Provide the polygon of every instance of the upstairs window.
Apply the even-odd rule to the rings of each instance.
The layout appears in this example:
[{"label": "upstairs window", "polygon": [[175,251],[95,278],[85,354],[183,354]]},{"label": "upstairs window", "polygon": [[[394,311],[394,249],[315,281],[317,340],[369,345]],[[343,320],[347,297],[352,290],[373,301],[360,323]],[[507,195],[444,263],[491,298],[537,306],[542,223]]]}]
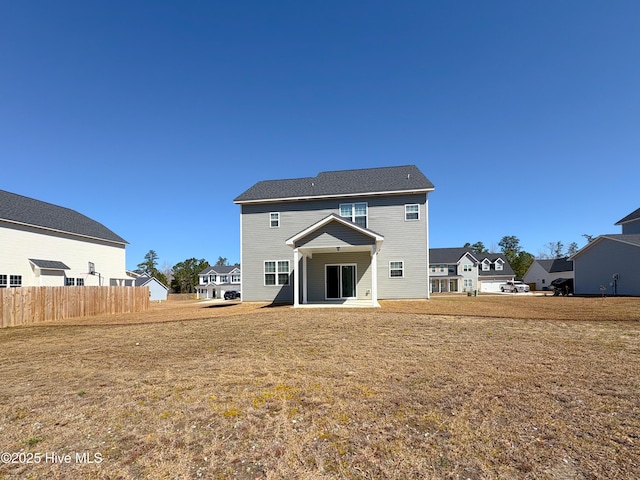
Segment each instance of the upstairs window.
[{"label": "upstairs window", "polygon": [[482,266],[482,271],[489,271],[490,269],[490,262],[486,261],[483,261]]},{"label": "upstairs window", "polygon": [[220,278],[220,282],[218,283],[228,283],[228,275],[221,275]]},{"label": "upstairs window", "polygon": [[455,275],[457,272],[456,265],[448,265],[448,274],[451,275]]},{"label": "upstairs window", "polygon": [[278,212],[273,212],[271,213],[270,214],[270,228],[279,228],[280,224],[280,213]]},{"label": "upstairs window", "polygon": [[414,221],[419,220],[419,205],[417,204],[408,204],[406,205],[405,206],[405,221]]},{"label": "upstairs window", "polygon": [[231,277],[231,283],[240,283],[241,281],[241,275],[239,274],[232,274]]},{"label": "upstairs window", "polygon": [[463,267],[463,271],[466,272],[471,272],[472,270],[472,265],[470,264],[464,264]]},{"label": "upstairs window", "polygon": [[496,262],[495,265],[495,270],[497,271],[501,271],[503,270],[503,266],[502,262]]},{"label": "upstairs window", "polygon": [[350,204],[340,204],[340,216],[341,216],[364,228],[368,227],[367,226],[367,203],[354,203]]}]

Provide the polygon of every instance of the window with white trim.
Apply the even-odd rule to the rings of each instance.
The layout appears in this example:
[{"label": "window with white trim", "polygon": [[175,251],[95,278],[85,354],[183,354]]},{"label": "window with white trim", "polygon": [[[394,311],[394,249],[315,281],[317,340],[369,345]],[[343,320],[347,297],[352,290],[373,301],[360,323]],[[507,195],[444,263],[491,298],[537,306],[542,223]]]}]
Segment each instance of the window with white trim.
[{"label": "window with white trim", "polygon": [[367,203],[353,203],[351,204],[340,204],[340,216],[345,218],[362,227],[367,228],[367,214],[368,212]]},{"label": "window with white trim", "polygon": [[0,274],[0,288],[6,288],[7,286],[7,275],[5,274]]},{"label": "window with white trim", "polygon": [[419,205],[417,204],[406,204],[405,207],[405,221],[414,221],[419,220]]},{"label": "window with white trim", "polygon": [[389,264],[389,274],[390,278],[400,278],[404,277],[404,262],[402,261],[390,261]]},{"label": "window with white trim", "polygon": [[280,224],[280,213],[278,212],[271,212],[270,215],[270,228],[279,228]]},{"label": "window with white trim", "polygon": [[471,272],[472,270],[472,265],[470,264],[464,264],[463,267],[463,271],[466,272]]},{"label": "window with white trim", "polygon": [[75,284],[75,279],[73,278],[65,277],[65,286],[74,286]]},{"label": "window with white trim", "polygon": [[9,286],[12,287],[21,287],[22,285],[22,276],[20,275],[10,275],[9,280]]},{"label": "window with white trim", "polygon": [[289,260],[282,260],[280,261],[264,261],[264,286],[280,286],[289,284]]},{"label": "window with white trim", "polygon": [[431,273],[436,273],[436,269],[437,270],[435,265],[431,265],[430,269]]},{"label": "window with white trim", "polygon": [[482,265],[482,271],[489,271],[490,269],[490,263],[488,262],[483,262]]},{"label": "window with white trim", "polygon": [[231,277],[231,283],[240,283],[241,281],[241,275],[239,274],[232,274]]},{"label": "window with white trim", "polygon": [[495,265],[495,270],[497,271],[501,271],[503,270],[503,266],[502,262],[496,262]]},{"label": "window with white trim", "polygon": [[467,288],[471,289],[473,286],[473,280],[471,279],[464,279],[463,284],[466,291]]},{"label": "window with white trim", "polygon": [[83,286],[85,285],[84,278],[77,278],[76,281],[76,286]]}]

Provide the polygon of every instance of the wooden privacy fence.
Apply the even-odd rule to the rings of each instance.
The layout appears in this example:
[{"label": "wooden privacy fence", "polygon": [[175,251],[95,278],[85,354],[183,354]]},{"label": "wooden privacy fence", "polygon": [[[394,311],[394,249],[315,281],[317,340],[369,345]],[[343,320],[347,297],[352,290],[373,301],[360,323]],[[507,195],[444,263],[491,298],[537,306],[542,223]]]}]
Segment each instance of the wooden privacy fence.
[{"label": "wooden privacy fence", "polygon": [[148,287],[131,287],[111,286],[107,287],[89,286],[80,287],[34,287],[0,288],[0,327],[8,327],[21,325],[34,324],[77,317],[112,314],[139,312],[148,311],[150,303]]}]

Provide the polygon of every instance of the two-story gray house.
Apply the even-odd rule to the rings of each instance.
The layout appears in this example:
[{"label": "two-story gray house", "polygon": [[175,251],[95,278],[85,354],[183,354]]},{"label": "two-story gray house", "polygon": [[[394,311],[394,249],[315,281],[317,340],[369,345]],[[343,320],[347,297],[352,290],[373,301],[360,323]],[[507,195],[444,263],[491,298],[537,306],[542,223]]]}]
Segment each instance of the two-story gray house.
[{"label": "two-story gray house", "polygon": [[246,301],[263,301],[298,305],[347,303],[378,306],[378,299],[429,298],[428,263],[428,195],[435,187],[415,165],[391,167],[323,172],[314,177],[259,182],[233,200],[240,206],[242,283],[242,298]]},{"label": "two-story gray house", "polygon": [[574,293],[584,295],[623,295],[640,296],[640,207],[614,224],[622,227],[622,233],[601,235],[597,237],[569,258],[574,263]]},{"label": "two-story gray house", "polygon": [[516,275],[502,253],[488,253],[478,254],[467,248],[461,248],[431,248],[430,253],[430,276],[431,292],[469,292],[473,291],[490,292],[499,292],[506,281],[513,280]]}]

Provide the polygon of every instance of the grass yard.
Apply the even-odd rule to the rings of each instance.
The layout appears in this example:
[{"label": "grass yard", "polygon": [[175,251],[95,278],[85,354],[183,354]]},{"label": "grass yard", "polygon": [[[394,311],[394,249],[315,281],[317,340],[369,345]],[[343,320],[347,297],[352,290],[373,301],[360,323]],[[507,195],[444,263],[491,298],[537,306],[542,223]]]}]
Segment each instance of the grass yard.
[{"label": "grass yard", "polygon": [[444,296],[427,301],[383,302],[382,309],[295,309],[254,304],[205,304],[194,302],[171,302],[154,306],[149,313],[84,319],[58,324],[0,330],[0,452],[10,452],[18,463],[0,463],[0,478],[123,479],[334,479],[640,479],[640,298],[567,298],[508,295],[474,297]]}]

